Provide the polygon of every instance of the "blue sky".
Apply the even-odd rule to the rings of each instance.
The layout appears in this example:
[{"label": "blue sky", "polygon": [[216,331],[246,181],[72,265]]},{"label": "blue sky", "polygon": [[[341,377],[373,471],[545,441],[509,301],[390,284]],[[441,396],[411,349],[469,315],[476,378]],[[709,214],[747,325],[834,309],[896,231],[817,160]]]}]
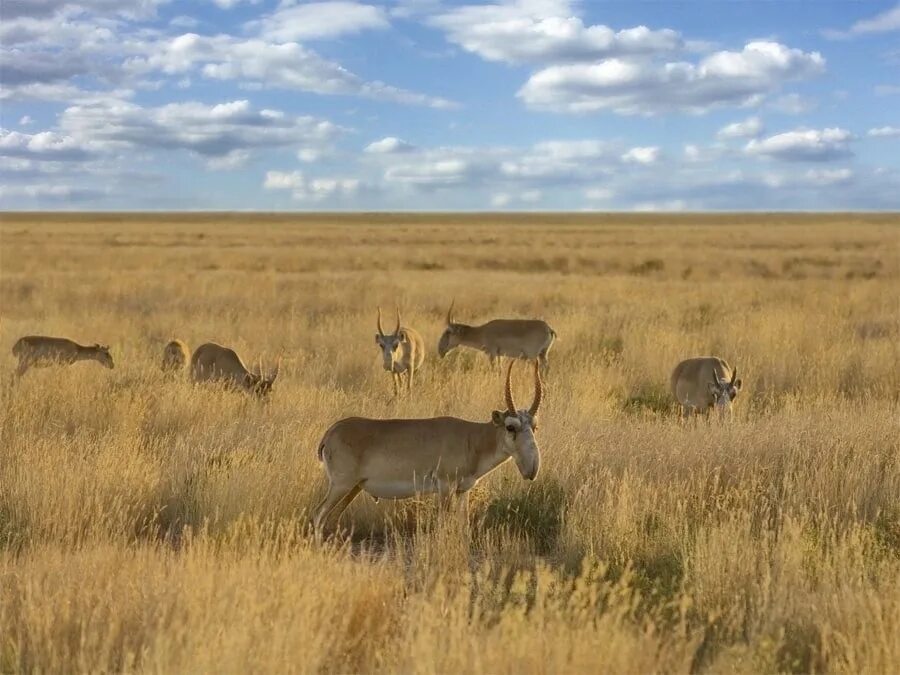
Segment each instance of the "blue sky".
[{"label": "blue sky", "polygon": [[425,0],[299,2],[292,0],[3,0],[0,28],[0,207],[5,209],[194,210],[871,210],[900,209],[900,3],[883,2],[693,0],[681,2],[525,0],[472,3]]}]

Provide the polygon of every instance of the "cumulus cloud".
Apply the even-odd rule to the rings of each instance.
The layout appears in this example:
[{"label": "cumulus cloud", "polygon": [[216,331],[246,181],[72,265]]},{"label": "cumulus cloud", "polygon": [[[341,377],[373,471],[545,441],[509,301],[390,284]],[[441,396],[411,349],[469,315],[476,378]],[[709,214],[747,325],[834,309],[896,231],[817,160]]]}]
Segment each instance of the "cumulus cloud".
[{"label": "cumulus cloud", "polygon": [[415,150],[415,146],[401,139],[394,137],[386,137],[377,141],[371,143],[363,150],[367,153],[376,154],[396,154],[408,152]]},{"label": "cumulus cloud", "polygon": [[59,134],[51,131],[47,131],[31,134],[0,129],[0,156],[25,158],[43,161],[82,161],[90,158],[101,152],[102,148],[67,135]]},{"label": "cumulus cloud", "polygon": [[811,161],[815,162],[828,161],[847,157],[853,154],[848,145],[853,140],[853,136],[849,131],[839,128],[819,129],[799,129],[774,135],[763,139],[752,139],[745,147],[745,152],[751,155],[764,156],[786,161]]},{"label": "cumulus cloud", "polygon": [[758,136],[763,130],[763,125],[759,117],[753,116],[740,121],[729,124],[722,128],[717,133],[717,138],[724,140],[740,138],[753,138]]},{"label": "cumulus cloud", "polygon": [[323,2],[313,2],[295,5],[284,3],[271,14],[256,22],[251,23],[250,27],[258,30],[261,38],[275,42],[289,42],[336,37],[368,30],[386,29],[390,25],[385,12],[382,8],[351,1],[335,0]]},{"label": "cumulus cloud", "polygon": [[300,171],[287,172],[275,171],[267,171],[263,187],[268,190],[285,190],[290,192],[293,199],[303,201],[320,201],[337,197],[347,197],[355,195],[361,189],[361,180],[354,178],[317,178],[309,179]]},{"label": "cumulus cloud", "polygon": [[627,163],[641,164],[645,165],[654,164],[659,160],[661,152],[661,148],[654,146],[648,147],[635,147],[630,149],[622,155],[622,160]]},{"label": "cumulus cloud", "polygon": [[511,63],[538,63],[584,61],[627,55],[643,55],[671,52],[684,47],[678,32],[668,29],[654,30],[641,26],[616,31],[605,25],[586,26],[567,0],[513,0],[494,4],[461,6],[449,9],[431,18],[429,24],[444,30],[449,41],[487,60]]},{"label": "cumulus cloud", "polygon": [[259,39],[241,39],[226,35],[208,36],[188,33],[172,39],[141,56],[126,61],[126,68],[135,73],[161,72],[168,75],[181,74],[197,69],[207,78],[219,80],[234,80],[253,83],[270,88],[296,89],[321,94],[342,94],[440,108],[452,108],[454,104],[447,100],[397,88],[378,81],[365,81],[336,63],[323,58],[313,51],[297,43],[274,43]]},{"label": "cumulus cloud", "polygon": [[670,111],[702,112],[719,105],[747,105],[774,91],[785,82],[812,76],[824,72],[825,60],[818,52],[807,53],[773,42],[750,42],[739,52],[720,51],[705,57],[697,64],[674,62],[659,64],[617,59],[610,59],[594,64],[568,64],[548,67],[533,74],[517,95],[532,108],[575,113],[608,109],[623,114],[645,114]]},{"label": "cumulus cloud", "polygon": [[868,130],[867,135],[870,137],[900,137],[900,127],[885,126],[883,127],[873,128]]},{"label": "cumulus cloud", "polygon": [[246,159],[245,152],[260,148],[295,148],[328,144],[341,133],[341,129],[329,121],[307,116],[292,116],[276,110],[254,109],[246,99],[213,105],[192,102],[169,104],[153,108],[145,108],[129,102],[116,101],[68,107],[60,116],[60,130],[73,137],[112,150],[135,147],[159,150],[185,150],[213,161],[212,168],[225,168],[239,164]]}]

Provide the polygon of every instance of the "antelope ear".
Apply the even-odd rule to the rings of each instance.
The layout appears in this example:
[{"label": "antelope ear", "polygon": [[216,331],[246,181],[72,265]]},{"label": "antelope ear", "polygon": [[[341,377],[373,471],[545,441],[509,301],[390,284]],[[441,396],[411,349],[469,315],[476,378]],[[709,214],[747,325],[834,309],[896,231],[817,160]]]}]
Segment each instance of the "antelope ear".
[{"label": "antelope ear", "polygon": [[740,379],[736,379],[733,385],[736,391],[740,391],[742,387],[742,380]]},{"label": "antelope ear", "polygon": [[492,413],[492,423],[496,426],[505,426],[505,421],[506,413],[495,409]]}]

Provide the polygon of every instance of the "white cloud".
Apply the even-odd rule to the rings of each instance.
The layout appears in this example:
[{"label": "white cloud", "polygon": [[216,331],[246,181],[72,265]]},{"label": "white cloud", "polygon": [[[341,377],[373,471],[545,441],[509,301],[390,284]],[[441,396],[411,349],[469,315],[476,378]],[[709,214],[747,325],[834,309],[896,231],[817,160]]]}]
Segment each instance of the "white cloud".
[{"label": "white cloud", "polygon": [[765,173],[761,176],[761,181],[768,187],[780,189],[802,187],[826,187],[847,184],[853,180],[855,174],[849,169],[844,168],[840,169],[811,169],[799,174]]},{"label": "white cloud", "polygon": [[272,13],[259,21],[251,24],[251,28],[258,28],[261,38],[275,42],[289,42],[336,37],[360,32],[364,30],[385,29],[390,25],[382,8],[351,1],[337,1],[313,2],[296,5],[284,4]]},{"label": "white cloud", "polygon": [[0,156],[25,158],[43,161],[83,161],[102,151],[102,147],[75,138],[71,136],[49,131],[30,134],[0,129]]},{"label": "white cloud", "polygon": [[867,135],[870,137],[896,137],[900,136],[900,127],[886,126],[883,127],[868,129]]},{"label": "white cloud", "polygon": [[447,157],[399,164],[389,167],[385,173],[385,180],[390,183],[395,183],[424,188],[443,188],[471,183],[479,173],[488,173],[488,163],[483,164],[476,159],[468,159],[460,157]]},{"label": "white cloud", "polygon": [[25,115],[20,118],[19,123],[20,126],[28,126],[32,124],[33,120],[29,115]]},{"label": "white cloud", "polygon": [[887,85],[883,84],[881,85],[876,85],[874,89],[875,93],[879,96],[886,96],[900,94],[900,85]]},{"label": "white cloud", "polygon": [[574,113],[598,111],[608,109],[621,114],[649,114],[666,111],[704,112],[714,106],[754,104],[787,81],[806,78],[824,72],[825,60],[818,52],[807,53],[773,42],[750,42],[739,52],[720,51],[703,58],[699,63],[673,62],[661,64],[619,59],[610,59],[593,64],[569,64],[548,67],[533,74],[517,94],[532,108]]},{"label": "white cloud", "polygon": [[367,153],[380,154],[396,154],[414,151],[415,146],[403,140],[396,137],[386,137],[371,143],[363,150]]},{"label": "white cloud", "polygon": [[512,0],[495,4],[461,6],[449,9],[431,18],[430,24],[445,31],[449,41],[487,60],[511,63],[538,63],[582,61],[629,55],[641,55],[671,52],[684,47],[678,32],[668,29],[654,30],[641,26],[616,31],[604,25],[585,26],[582,20],[576,16],[571,2],[564,0]]},{"label": "white cloud", "polygon": [[852,154],[848,144],[854,137],[849,131],[839,128],[827,128],[822,130],[810,129],[799,129],[774,135],[763,139],[755,139],[748,142],[744,149],[748,154],[764,156],[787,161],[828,161],[846,157]]},{"label": "white cloud", "polygon": [[635,203],[631,210],[638,212],[678,212],[688,210],[688,203],[682,199],[673,199],[662,201],[648,201]]},{"label": "white cloud", "polygon": [[105,195],[102,191],[64,184],[41,184],[13,185],[0,185],[0,203],[12,199],[39,200],[44,203],[48,202],[78,202],[97,198]]},{"label": "white cloud", "polygon": [[615,192],[609,188],[591,188],[584,191],[585,198],[591,201],[607,201],[611,199],[615,196]]},{"label": "white cloud", "polygon": [[635,147],[630,149],[622,155],[622,160],[627,163],[647,165],[654,164],[659,160],[661,152],[660,148],[655,146],[647,147]]},{"label": "white cloud", "polygon": [[822,33],[827,37],[834,39],[843,39],[856,36],[877,33],[891,32],[900,30],[900,3],[892,8],[884,11],[872,17],[855,22],[848,30],[826,30]]},{"label": "white cloud", "polygon": [[4,21],[20,17],[30,17],[35,18],[82,14],[90,14],[102,16],[120,16],[133,19],[151,17],[155,14],[158,7],[165,4],[171,0],[4,0],[3,7]]},{"label": "white cloud", "polygon": [[279,111],[254,109],[246,99],[213,105],[207,105],[195,102],[175,103],[153,108],[145,108],[129,102],[117,101],[68,107],[60,116],[60,127],[63,132],[81,141],[112,150],[139,147],[154,150],[186,150],[212,161],[212,168],[228,168],[246,161],[248,151],[259,148],[281,148],[320,147],[333,141],[343,131],[329,121],[307,116],[291,116]]},{"label": "white cloud", "polygon": [[349,197],[354,195],[362,188],[361,180],[354,178],[321,178],[307,179],[303,173],[298,171],[289,172],[267,171],[263,187],[268,190],[286,190],[290,192],[293,199],[303,201],[320,201],[335,197]]},{"label": "white cloud", "polygon": [[258,39],[241,39],[226,35],[209,36],[187,33],[146,50],[146,55],[130,59],[125,63],[127,70],[138,74],[159,71],[169,75],[183,74],[197,68],[207,78],[219,80],[234,80],[269,88],[295,89],[321,94],[356,95],[372,99],[439,108],[450,108],[455,106],[448,100],[397,88],[378,81],[366,82],[336,63],[325,59],[302,45],[293,42],[278,44]]},{"label": "white cloud", "polygon": [[498,193],[491,196],[491,205],[496,208],[502,208],[508,206],[512,200],[512,196],[507,193]]},{"label": "white cloud", "polygon": [[740,121],[729,124],[719,130],[716,135],[720,139],[753,138],[758,136],[763,130],[763,124],[759,117],[753,116]]}]

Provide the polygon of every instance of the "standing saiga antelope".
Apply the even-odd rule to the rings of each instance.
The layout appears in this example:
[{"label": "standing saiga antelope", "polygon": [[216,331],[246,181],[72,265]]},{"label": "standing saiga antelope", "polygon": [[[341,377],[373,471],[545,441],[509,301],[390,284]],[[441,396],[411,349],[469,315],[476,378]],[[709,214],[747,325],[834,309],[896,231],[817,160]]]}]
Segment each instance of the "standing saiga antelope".
[{"label": "standing saiga antelope", "polygon": [[438,347],[439,356],[443,357],[450,351],[460,345],[485,352],[489,356],[492,366],[496,363],[498,369],[502,370],[502,357],[506,356],[515,359],[537,359],[543,369],[548,367],[547,354],[557,336],[555,332],[544,320],[516,319],[496,319],[479,326],[472,326],[454,322],[453,309],[455,303],[451,303],[446,320],[446,329],[440,339]]},{"label": "standing saiga antelope", "polygon": [[15,375],[20,377],[31,367],[44,367],[54,365],[67,365],[80,361],[91,360],[96,361],[110,369],[114,368],[113,360],[108,347],[98,344],[84,346],[65,338],[42,336],[26,336],[19,339],[12,348],[12,352],[19,360]]},{"label": "standing saiga antelope", "polygon": [[338,522],[342,513],[361,490],[376,498],[401,499],[424,493],[438,493],[445,501],[456,495],[464,496],[479,480],[512,457],[524,479],[533,480],[539,472],[540,452],[535,438],[536,418],[542,401],[542,387],[539,364],[535,363],[535,393],[530,409],[517,410],[511,388],[512,360],[507,374],[505,388],[505,410],[493,410],[490,422],[477,422],[451,417],[377,420],[356,417],[341,419],[327,430],[318,446],[318,459],[323,462],[329,483],[327,494],[317,508],[313,522],[318,530],[332,516]]},{"label": "standing saiga antelope", "polygon": [[718,357],[697,357],[682,361],[673,370],[670,380],[671,390],[678,403],[682,406],[682,415],[685,420],[694,414],[704,413],[708,416],[714,408],[722,419],[732,414],[732,404],[742,386],[742,381],[737,378],[737,371],[724,360]]},{"label": "standing saiga antelope", "polygon": [[411,391],[415,371],[420,368],[424,360],[425,354],[424,342],[420,334],[413,329],[406,326],[401,327],[401,319],[399,307],[397,310],[397,324],[392,334],[385,334],[382,327],[381,311],[378,307],[376,343],[382,351],[384,369],[392,375],[395,396],[399,395],[402,383],[402,374],[406,374],[407,393]]},{"label": "standing saiga antelope", "polygon": [[206,343],[197,347],[191,358],[190,378],[195,383],[213,381],[222,383],[263,397],[269,394],[280,369],[280,360],[273,372],[263,375],[261,366],[254,372],[247,368],[234,350],[215,343]]}]

